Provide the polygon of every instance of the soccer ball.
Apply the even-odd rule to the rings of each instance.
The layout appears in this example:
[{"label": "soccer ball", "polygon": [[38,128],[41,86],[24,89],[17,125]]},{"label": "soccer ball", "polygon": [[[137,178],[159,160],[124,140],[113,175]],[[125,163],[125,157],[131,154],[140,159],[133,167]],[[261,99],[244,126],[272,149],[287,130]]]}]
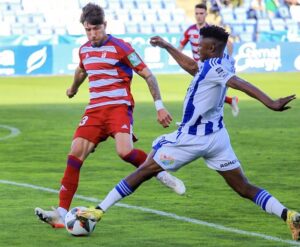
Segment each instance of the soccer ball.
[{"label": "soccer ball", "polygon": [[67,231],[74,236],[86,236],[91,234],[95,228],[97,222],[91,220],[83,221],[79,220],[77,217],[76,213],[82,210],[84,210],[87,208],[85,207],[80,206],[72,209],[66,214],[65,221],[65,226]]}]

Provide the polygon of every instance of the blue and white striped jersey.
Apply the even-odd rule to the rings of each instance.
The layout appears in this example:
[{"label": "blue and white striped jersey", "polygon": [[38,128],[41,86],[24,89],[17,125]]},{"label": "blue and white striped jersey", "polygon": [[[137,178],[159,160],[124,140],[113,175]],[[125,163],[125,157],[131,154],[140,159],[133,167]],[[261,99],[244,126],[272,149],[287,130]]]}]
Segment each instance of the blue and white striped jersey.
[{"label": "blue and white striped jersey", "polygon": [[225,54],[223,58],[212,58],[198,63],[199,69],[198,73],[196,74],[189,87],[184,101],[182,122],[180,123],[178,131],[181,132],[201,136],[213,133],[224,127],[223,118],[223,107],[227,89],[226,84],[229,79],[235,74],[234,61],[231,57]]}]

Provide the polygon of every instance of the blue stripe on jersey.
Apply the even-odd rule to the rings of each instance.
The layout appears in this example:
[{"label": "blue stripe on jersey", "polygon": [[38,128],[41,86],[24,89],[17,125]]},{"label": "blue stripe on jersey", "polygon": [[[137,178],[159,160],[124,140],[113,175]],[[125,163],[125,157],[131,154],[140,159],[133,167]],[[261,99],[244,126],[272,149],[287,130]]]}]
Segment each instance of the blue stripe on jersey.
[{"label": "blue stripe on jersey", "polygon": [[119,41],[119,40],[114,37],[112,37],[111,41],[121,48],[126,52],[126,54],[133,49],[134,48],[132,48],[127,44],[124,42]]},{"label": "blue stripe on jersey", "polygon": [[133,76],[133,72],[132,68],[125,64],[119,61],[119,62],[116,63],[115,66],[118,67],[124,71],[130,78],[130,80]]},{"label": "blue stripe on jersey", "polygon": [[218,122],[218,125],[219,129],[223,128],[223,116],[221,116]]},{"label": "blue stripe on jersey", "polygon": [[190,126],[188,132],[188,134],[195,135],[196,135],[197,131],[197,127],[200,123],[201,125],[202,116],[200,115],[194,125]]},{"label": "blue stripe on jersey", "polygon": [[192,92],[189,99],[185,110],[184,113],[182,124],[182,126],[189,121],[192,117],[194,113],[195,107],[193,104],[194,97],[197,91],[199,84],[205,77],[211,68],[212,67],[209,62],[211,60],[206,60],[204,63],[202,71],[197,80],[195,84]]},{"label": "blue stripe on jersey", "polygon": [[205,135],[209,135],[209,134],[213,133],[213,122],[209,121],[207,121],[209,122],[205,124]]}]

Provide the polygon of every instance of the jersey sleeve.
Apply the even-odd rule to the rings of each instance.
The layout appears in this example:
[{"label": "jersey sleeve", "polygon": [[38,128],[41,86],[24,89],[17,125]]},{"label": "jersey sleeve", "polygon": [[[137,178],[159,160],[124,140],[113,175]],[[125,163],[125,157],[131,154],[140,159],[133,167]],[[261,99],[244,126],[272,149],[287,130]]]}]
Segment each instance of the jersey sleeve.
[{"label": "jersey sleeve", "polygon": [[78,53],[79,59],[79,67],[82,69],[84,69],[84,65],[83,65],[81,53],[81,48],[80,48]]},{"label": "jersey sleeve", "polygon": [[130,44],[126,43],[127,47],[127,49],[122,51],[124,51],[124,53],[123,62],[133,69],[136,72],[140,71],[147,67],[147,66],[143,61],[136,51],[132,48]]},{"label": "jersey sleeve", "polygon": [[206,75],[206,79],[216,84],[220,85],[225,86],[228,80],[235,75],[235,74],[230,71],[225,67],[222,64],[218,63],[219,59],[211,59],[206,61],[205,60],[204,67],[208,72]]},{"label": "jersey sleeve", "polygon": [[180,45],[184,47],[188,42],[189,41],[188,30],[190,29],[187,29],[184,33],[180,41]]}]

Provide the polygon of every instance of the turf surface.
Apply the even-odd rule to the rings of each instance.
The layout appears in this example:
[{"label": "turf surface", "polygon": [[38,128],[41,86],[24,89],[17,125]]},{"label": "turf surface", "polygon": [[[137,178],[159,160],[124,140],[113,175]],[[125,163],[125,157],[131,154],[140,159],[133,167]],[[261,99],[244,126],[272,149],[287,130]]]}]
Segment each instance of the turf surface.
[{"label": "turf surface", "polygon": [[[0,246],[140,246],[205,246],[209,247],[222,246],[299,246],[290,242],[290,235],[283,221],[265,213],[252,203],[239,197],[229,189],[221,177],[215,172],[207,168],[202,160],[196,161],[176,173],[186,184],[187,195],[180,197],[162,186],[154,179],[146,183],[133,195],[125,199],[122,203],[171,213],[188,218],[189,222],[131,208],[114,207],[109,210],[92,235],[87,238],[76,238],[69,235],[64,229],[54,230],[47,225],[39,223],[32,212],[36,206],[48,208],[57,205],[57,194],[4,183],[3,180],[30,184],[58,190],[73,133],[79,121],[88,100],[87,85],[84,85],[76,97],[70,100],[65,95],[65,91],[72,81],[71,77],[19,77],[15,78],[0,78],[0,125],[11,126],[19,129],[21,134],[13,138],[1,140],[11,132],[7,129],[0,126],[0,192],[1,196],[0,213]],[[225,122],[231,138],[232,145],[250,181],[266,189],[287,206],[300,210],[299,198],[300,130],[300,103],[298,99],[291,103],[292,109],[281,113],[271,111],[242,93],[235,91],[229,91],[228,95],[239,95],[241,114],[236,118],[232,117],[229,106],[225,106]],[[174,123],[167,131],[157,124],[155,110],[145,82],[138,78],[134,78],[133,91],[136,101],[135,116],[135,132],[140,139],[136,146],[149,152],[154,138],[161,134],[175,130],[175,122],[180,120],[182,101],[186,91],[190,77],[183,75],[159,75],[158,79],[165,104],[174,117]],[[133,168],[119,159],[115,153],[113,140],[109,140],[99,146],[96,152],[89,157],[82,169],[80,185],[77,193],[86,197],[102,199],[122,178],[131,172]],[[269,74],[241,75],[275,98],[295,93],[300,94],[300,73],[275,73]],[[87,206],[95,203],[80,199],[74,199],[72,206]],[[217,225],[207,226],[198,221],[207,222],[227,227],[225,230],[216,229]],[[260,236],[251,236],[250,231],[271,237],[267,240]],[[228,231],[233,227],[237,232]]]}]

